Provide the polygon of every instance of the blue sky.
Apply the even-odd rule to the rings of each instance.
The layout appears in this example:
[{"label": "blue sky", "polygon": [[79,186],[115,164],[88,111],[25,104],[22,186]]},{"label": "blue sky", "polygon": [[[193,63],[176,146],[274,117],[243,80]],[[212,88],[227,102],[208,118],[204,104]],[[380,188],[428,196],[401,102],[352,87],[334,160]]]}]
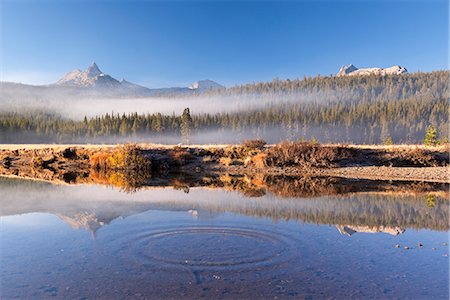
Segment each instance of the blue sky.
[{"label": "blue sky", "polygon": [[304,76],[327,75],[336,73],[340,66],[351,63],[359,67],[403,65],[410,71],[427,71],[448,68],[448,0],[409,1],[405,0],[312,1],[156,1],[44,1],[1,0],[1,57],[2,79],[37,84],[54,82],[65,73],[76,68],[84,69],[94,60],[105,73],[151,87],[186,85],[198,79],[212,79],[228,86],[241,83],[270,80],[274,78],[300,78]]}]

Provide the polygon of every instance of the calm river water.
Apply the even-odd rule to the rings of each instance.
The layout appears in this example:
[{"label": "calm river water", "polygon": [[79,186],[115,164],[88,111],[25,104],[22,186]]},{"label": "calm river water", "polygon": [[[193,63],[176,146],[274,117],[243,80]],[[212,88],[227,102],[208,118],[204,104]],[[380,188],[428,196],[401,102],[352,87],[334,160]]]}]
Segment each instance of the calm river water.
[{"label": "calm river water", "polygon": [[207,188],[192,188],[188,192],[169,188],[149,188],[130,193],[95,185],[56,185],[35,181],[0,178],[1,248],[0,256],[1,276],[1,299],[42,299],[87,299],[100,298],[141,299],[220,298],[253,299],[388,298],[449,299],[449,224],[448,201],[445,196],[410,193],[384,193],[364,192],[303,198],[283,197],[270,193],[256,197],[247,197],[241,192]]}]

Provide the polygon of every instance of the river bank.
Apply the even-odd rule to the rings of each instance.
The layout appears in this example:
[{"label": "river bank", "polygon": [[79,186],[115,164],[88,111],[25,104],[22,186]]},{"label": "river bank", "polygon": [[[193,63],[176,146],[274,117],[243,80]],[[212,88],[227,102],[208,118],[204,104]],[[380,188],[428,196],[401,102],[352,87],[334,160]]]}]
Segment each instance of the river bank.
[{"label": "river bank", "polygon": [[397,145],[393,146],[363,145],[320,144],[300,142],[287,142],[274,145],[266,145],[261,141],[255,140],[239,145],[192,145],[188,146],[148,144],[128,145],[0,145],[0,174],[5,175],[41,179],[50,181],[79,182],[88,181],[111,182],[111,176],[117,180],[124,178],[136,181],[167,177],[172,173],[183,173],[193,178],[201,178],[228,174],[232,176],[256,176],[333,177],[353,179],[407,181],[449,183],[450,168],[448,146],[428,147],[420,145]]}]

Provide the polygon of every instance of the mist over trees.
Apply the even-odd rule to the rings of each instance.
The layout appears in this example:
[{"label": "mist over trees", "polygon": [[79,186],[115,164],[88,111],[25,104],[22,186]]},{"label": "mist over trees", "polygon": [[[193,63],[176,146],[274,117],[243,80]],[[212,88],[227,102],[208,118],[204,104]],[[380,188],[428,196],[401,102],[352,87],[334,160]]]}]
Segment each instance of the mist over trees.
[{"label": "mist over trees", "polygon": [[[45,142],[109,142],[122,138],[141,141],[159,141],[161,137],[169,135],[179,137],[179,141],[192,142],[198,141],[200,136],[213,132],[211,142],[238,142],[246,138],[262,138],[270,142],[277,142],[284,139],[298,140],[315,138],[320,142],[382,143],[390,142],[399,143],[423,143],[426,130],[430,125],[436,128],[436,139],[444,140],[448,136],[449,88],[449,71],[435,71],[437,72],[386,76],[318,77],[295,80],[275,80],[271,82],[250,84],[202,93],[207,107],[207,96],[241,97],[243,101],[247,101],[245,95],[251,95],[252,102],[261,97],[272,98],[271,102],[261,107],[218,113],[196,113],[188,108],[178,114],[149,113],[145,114],[132,113],[126,114],[108,113],[79,121],[68,119],[44,112],[23,114],[10,112],[0,113],[0,142],[4,143],[40,141]],[[231,133],[225,140],[224,133]]]}]

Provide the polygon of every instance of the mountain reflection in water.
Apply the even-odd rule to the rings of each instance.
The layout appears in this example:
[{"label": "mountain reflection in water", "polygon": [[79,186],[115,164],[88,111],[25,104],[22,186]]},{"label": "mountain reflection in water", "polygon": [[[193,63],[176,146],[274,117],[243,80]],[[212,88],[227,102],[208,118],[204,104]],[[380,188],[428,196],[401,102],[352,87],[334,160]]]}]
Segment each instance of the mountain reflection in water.
[{"label": "mountain reflection in water", "polygon": [[416,185],[413,190],[410,185],[396,186],[389,189],[386,183],[379,183],[380,192],[376,192],[376,185],[359,185],[358,192],[354,187],[348,192],[349,188],[342,188],[342,193],[337,192],[330,195],[330,186],[323,195],[319,192],[303,197],[295,197],[299,192],[286,193],[283,186],[283,194],[275,189],[273,183],[267,187],[261,195],[249,197],[244,193],[235,193],[223,188],[194,187],[183,191],[169,187],[153,187],[132,193],[122,193],[115,189],[92,185],[76,185],[72,186],[56,185],[38,181],[4,178],[0,178],[0,186],[4,195],[0,200],[1,216],[38,212],[52,213],[74,228],[84,228],[93,232],[117,218],[122,218],[150,210],[185,211],[191,214],[193,218],[213,218],[217,214],[229,212],[248,216],[269,218],[275,221],[288,220],[319,224],[336,225],[339,232],[349,236],[357,232],[382,232],[394,235],[402,234],[407,228],[449,231],[448,188],[446,184],[428,185],[420,191]]},{"label": "mountain reflection in water", "polygon": [[191,179],[182,176],[154,180],[132,190],[110,185],[86,184],[53,184],[48,182],[0,177],[0,208],[1,224],[0,245],[1,284],[0,298],[41,299],[175,299],[210,299],[359,298],[399,298],[448,299],[448,217],[448,184],[438,184],[353,181],[331,178],[248,177],[224,175],[218,178]]}]

